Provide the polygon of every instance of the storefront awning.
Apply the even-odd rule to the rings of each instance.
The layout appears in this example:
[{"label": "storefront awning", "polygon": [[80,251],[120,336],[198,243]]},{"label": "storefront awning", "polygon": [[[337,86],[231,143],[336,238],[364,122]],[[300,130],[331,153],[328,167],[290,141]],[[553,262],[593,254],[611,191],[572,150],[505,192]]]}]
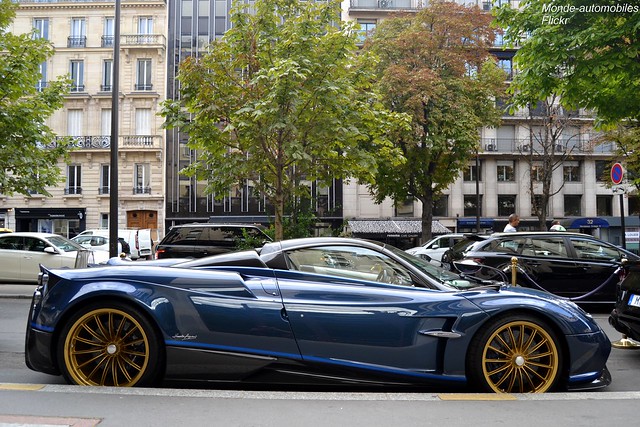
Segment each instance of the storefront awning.
[{"label": "storefront awning", "polygon": [[[393,220],[349,220],[348,225],[354,237],[381,236],[418,237],[422,232],[422,222],[414,220]],[[432,235],[438,235],[452,233],[449,229],[436,220],[432,221]]]},{"label": "storefront awning", "polygon": [[572,229],[595,228],[609,228],[609,223],[605,219],[594,217],[588,217],[586,218],[576,218],[563,220],[561,223],[566,229]]}]

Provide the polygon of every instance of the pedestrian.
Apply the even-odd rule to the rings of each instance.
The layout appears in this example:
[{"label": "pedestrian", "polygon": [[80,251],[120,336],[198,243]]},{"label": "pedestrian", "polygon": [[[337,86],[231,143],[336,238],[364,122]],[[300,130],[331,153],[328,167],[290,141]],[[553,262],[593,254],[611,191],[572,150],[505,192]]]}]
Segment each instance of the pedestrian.
[{"label": "pedestrian", "polygon": [[505,227],[503,231],[504,232],[517,232],[516,226],[517,227],[518,225],[520,220],[518,215],[514,213],[512,213],[509,217],[509,222]]},{"label": "pedestrian", "polygon": [[550,231],[566,231],[566,228],[561,225],[559,220],[555,220],[552,222],[552,226],[550,227]]}]

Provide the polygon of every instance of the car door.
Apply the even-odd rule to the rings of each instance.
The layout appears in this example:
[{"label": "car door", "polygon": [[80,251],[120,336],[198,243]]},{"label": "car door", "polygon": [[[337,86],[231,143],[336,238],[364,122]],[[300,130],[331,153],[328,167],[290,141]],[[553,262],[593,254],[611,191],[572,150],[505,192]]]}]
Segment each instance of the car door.
[{"label": "car door", "polygon": [[574,298],[580,298],[585,300],[615,302],[617,278],[612,277],[622,257],[622,253],[614,247],[586,236],[571,236],[569,240],[576,260],[576,276],[572,283],[572,294]]},{"label": "car door", "polygon": [[525,238],[521,241],[522,245],[519,249],[518,261],[528,276],[527,280],[529,287],[540,289],[561,296],[570,298],[575,295],[577,285],[581,279],[579,278],[580,272],[576,272],[576,263],[567,246],[567,241],[564,236],[535,236]]},{"label": "car door", "polygon": [[454,306],[461,309],[469,302],[450,293],[415,286],[410,273],[400,264],[386,255],[367,248],[352,246],[324,246],[290,251],[288,254],[293,270],[276,270],[276,275],[286,312],[303,358],[308,361],[373,369],[387,368],[427,372],[438,370],[437,350],[440,340],[426,331],[442,331],[452,319],[443,313],[443,308]]},{"label": "car door", "polygon": [[24,254],[24,245],[22,236],[4,235],[0,237],[0,277],[6,281],[10,281],[21,280],[21,270],[22,258]]},{"label": "car door", "polygon": [[44,265],[50,268],[59,268],[63,266],[60,255],[56,253],[49,253],[45,252],[45,248],[51,246],[43,240],[36,237],[24,237],[24,248],[21,269],[22,279],[36,281],[40,270],[39,267],[40,264]]}]

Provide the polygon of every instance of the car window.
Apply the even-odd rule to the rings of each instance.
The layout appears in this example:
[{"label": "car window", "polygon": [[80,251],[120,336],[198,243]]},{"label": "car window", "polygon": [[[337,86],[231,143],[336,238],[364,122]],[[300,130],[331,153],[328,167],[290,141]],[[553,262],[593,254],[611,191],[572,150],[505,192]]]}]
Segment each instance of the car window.
[{"label": "car window", "polygon": [[621,259],[621,253],[616,249],[600,242],[587,239],[577,238],[571,238],[571,242],[575,250],[577,259],[588,260],[613,261],[617,261]]},{"label": "car window", "polygon": [[503,252],[515,254],[520,254],[525,245],[525,237],[520,237],[510,238],[506,237],[492,240],[487,244],[478,249],[483,252]]},{"label": "car window", "polygon": [[33,237],[25,237],[25,249],[34,252],[44,252],[45,248],[48,246],[47,243],[40,239]]},{"label": "car window", "polygon": [[407,269],[388,256],[366,248],[350,246],[326,246],[324,247],[306,248],[287,252],[292,269],[299,271],[357,279],[407,286],[412,286],[413,282]]},{"label": "car window", "polygon": [[164,244],[181,245],[193,245],[195,241],[199,240],[203,229],[202,227],[182,227],[180,228],[175,228],[171,229],[163,242]]},{"label": "car window", "polygon": [[535,237],[525,239],[525,243],[522,249],[522,256],[529,256],[544,257],[555,258],[567,258],[567,251],[564,238],[560,237]]},{"label": "car window", "polygon": [[66,252],[69,252],[81,250],[86,250],[82,246],[76,243],[61,236],[50,236],[46,238],[49,242],[49,243],[62,250]]},{"label": "car window", "polygon": [[0,249],[17,250],[25,250],[23,241],[23,237],[19,236],[3,236],[3,238],[0,238]]}]

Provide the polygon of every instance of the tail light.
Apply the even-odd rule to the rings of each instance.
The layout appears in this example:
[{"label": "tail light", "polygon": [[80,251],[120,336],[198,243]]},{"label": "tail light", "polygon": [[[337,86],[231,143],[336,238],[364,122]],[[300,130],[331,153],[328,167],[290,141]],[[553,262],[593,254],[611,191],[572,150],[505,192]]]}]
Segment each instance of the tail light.
[{"label": "tail light", "polygon": [[161,255],[166,251],[163,249],[156,249],[155,254],[155,259],[161,259]]}]

